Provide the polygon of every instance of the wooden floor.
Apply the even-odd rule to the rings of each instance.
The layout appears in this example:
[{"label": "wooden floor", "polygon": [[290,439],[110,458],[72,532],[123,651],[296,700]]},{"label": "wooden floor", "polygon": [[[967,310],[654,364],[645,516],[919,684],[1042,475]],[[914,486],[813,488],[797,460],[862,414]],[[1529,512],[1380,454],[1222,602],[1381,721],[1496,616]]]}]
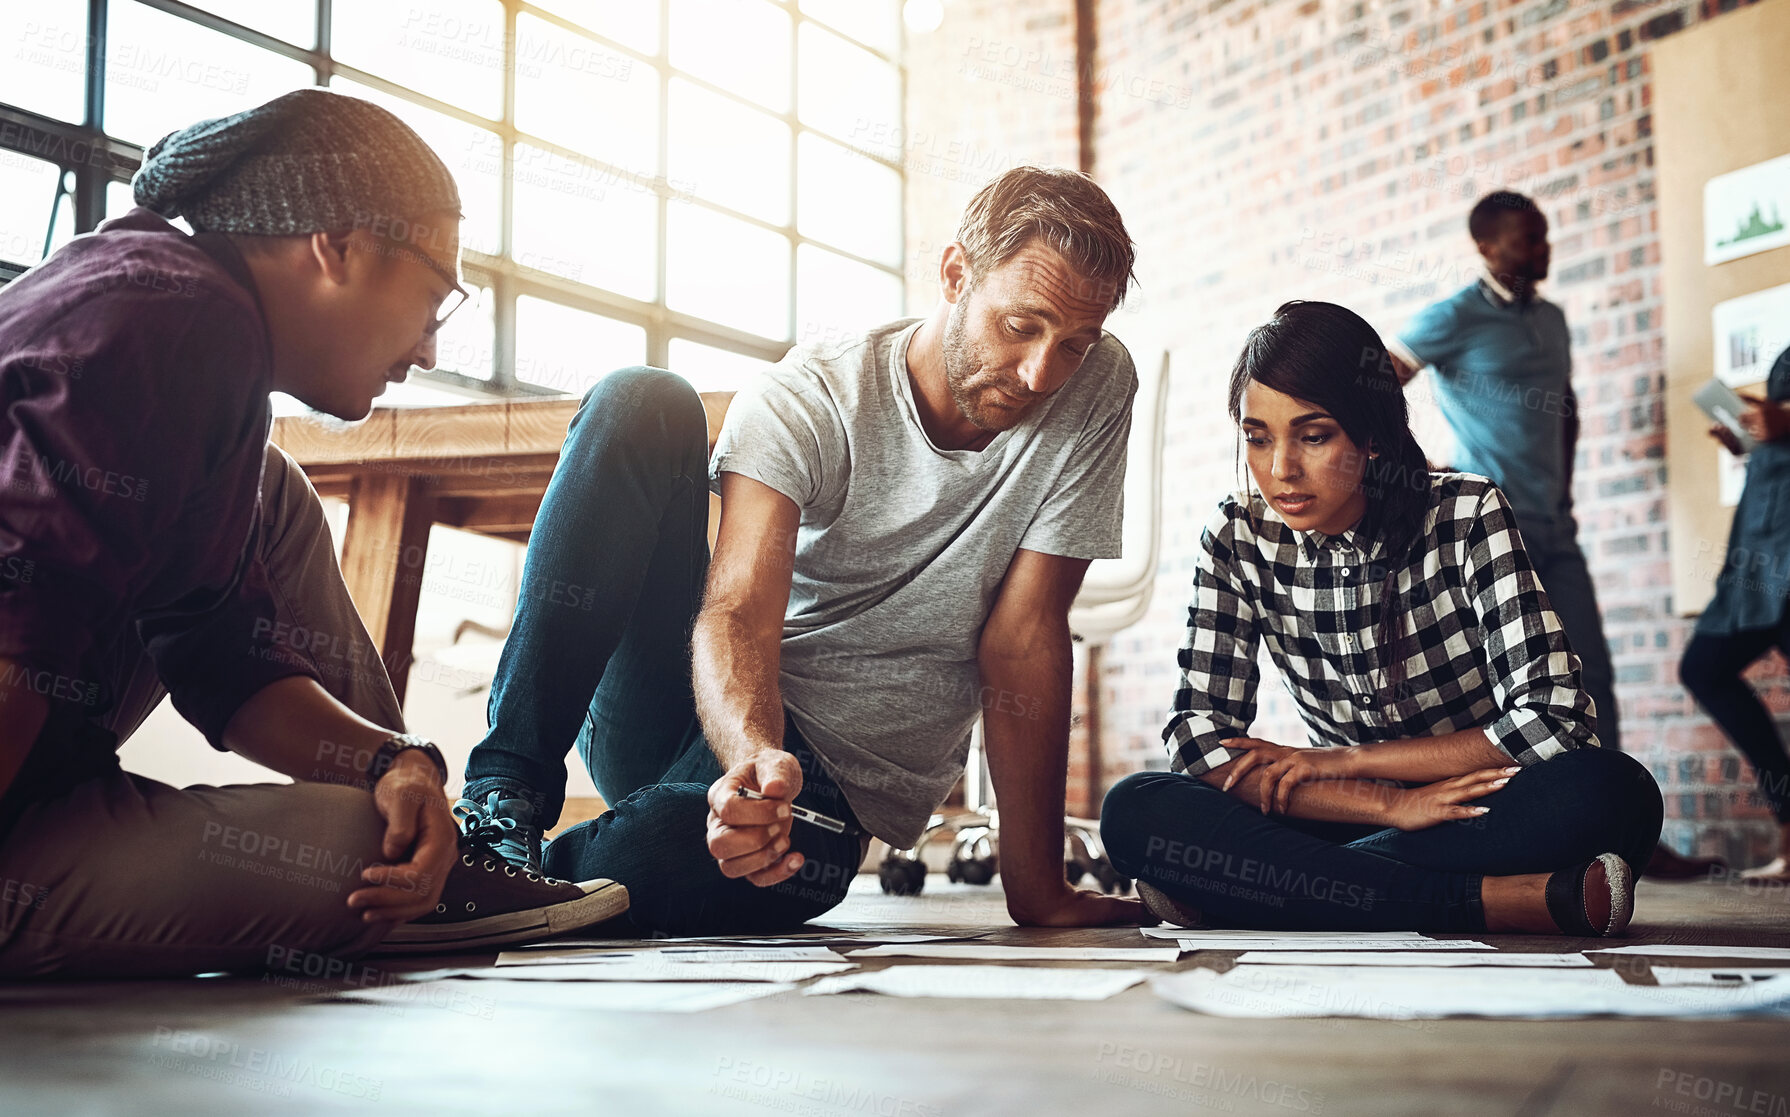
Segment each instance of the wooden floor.
[{"label": "wooden floor", "polygon": [[[1539,1116],[1790,1113],[1790,1022],[1689,1022],[1598,1019],[1563,1022],[1302,1020],[1256,1021],[1209,1018],[1172,1007],[1141,985],[1102,1003],[909,1000],[864,994],[812,997],[788,994],[694,1015],[605,1013],[572,1007],[402,1007],[318,1002],[319,988],[286,988],[246,979],[126,984],[0,986],[0,1114],[303,1114],[350,1111],[510,1114],[793,1114],[799,1117],[970,1117],[1195,1113]],[[1630,941],[1790,945],[1790,892],[1734,885],[1645,883]],[[918,929],[999,926],[993,941],[1062,945],[1142,945],[1136,930],[1022,931],[1007,924],[996,889],[948,885],[936,874],[920,898],[884,898],[868,876],[829,926]],[[1577,940],[1487,937],[1492,944],[1535,951],[1591,945]],[[1643,960],[1624,967],[1627,981],[1652,981]],[[1205,954],[1196,961],[1223,968],[1233,955]]]}]

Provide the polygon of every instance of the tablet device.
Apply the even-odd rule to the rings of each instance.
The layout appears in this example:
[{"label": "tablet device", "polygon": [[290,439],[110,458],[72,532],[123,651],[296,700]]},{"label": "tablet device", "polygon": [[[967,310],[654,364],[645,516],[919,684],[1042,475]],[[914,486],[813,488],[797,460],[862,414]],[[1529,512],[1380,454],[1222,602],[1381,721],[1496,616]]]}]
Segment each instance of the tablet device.
[{"label": "tablet device", "polygon": [[1757,445],[1757,441],[1748,434],[1740,422],[1740,416],[1746,413],[1749,406],[1746,401],[1727,385],[1713,378],[1695,393],[1692,399],[1704,413],[1727,428],[1737,439],[1744,453],[1750,453]]}]

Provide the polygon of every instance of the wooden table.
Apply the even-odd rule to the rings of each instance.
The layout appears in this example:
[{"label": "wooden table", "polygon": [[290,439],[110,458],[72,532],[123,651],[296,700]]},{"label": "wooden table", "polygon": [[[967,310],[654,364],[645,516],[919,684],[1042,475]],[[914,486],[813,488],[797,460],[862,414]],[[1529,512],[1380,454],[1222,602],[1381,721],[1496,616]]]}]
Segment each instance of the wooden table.
[{"label": "wooden table", "polygon": [[[341,564],[350,593],[383,658],[400,702],[405,694],[431,526],[441,524],[526,543],[568,427],[580,403],[576,398],[467,404],[463,406],[376,409],[366,422],[335,430],[302,416],[275,420],[271,438],[303,467],[320,495],[345,498],[350,508]],[[733,393],[703,393],[711,449]]]}]

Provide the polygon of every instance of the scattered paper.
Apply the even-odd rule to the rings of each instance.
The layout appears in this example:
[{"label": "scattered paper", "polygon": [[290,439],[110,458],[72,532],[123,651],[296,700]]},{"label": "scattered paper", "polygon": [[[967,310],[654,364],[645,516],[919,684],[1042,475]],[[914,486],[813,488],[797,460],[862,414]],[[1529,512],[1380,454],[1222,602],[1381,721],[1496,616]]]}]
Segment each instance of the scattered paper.
[{"label": "scattered paper", "polygon": [[1073,969],[1001,966],[948,966],[906,965],[878,971],[851,973],[823,979],[803,989],[805,996],[863,991],[895,996],[988,999],[1061,999],[1091,1001],[1106,999],[1145,979],[1143,972],[1102,969]]},{"label": "scattered paper", "polygon": [[733,982],[746,981],[799,982],[817,976],[840,973],[856,968],[854,963],[846,961],[783,962],[725,961],[702,963],[683,961],[664,961],[649,955],[581,964],[567,963],[536,966],[516,966],[460,970],[454,976],[501,981],[664,981],[668,982],[715,981]]},{"label": "scattered paper", "polygon": [[915,944],[911,945],[889,945],[857,949],[848,952],[852,958],[881,957],[913,957],[992,960],[1055,961],[1175,962],[1181,953],[1177,946],[1124,948],[1031,947],[991,944]]},{"label": "scattered paper", "polygon": [[1732,967],[1715,969],[1703,968],[1656,967],[1651,971],[1655,980],[1660,986],[1733,986],[1785,975],[1790,972],[1781,967],[1770,968],[1758,967]]},{"label": "scattered paper", "polygon": [[644,949],[594,950],[577,948],[554,950],[505,951],[499,954],[495,965],[500,967],[584,964],[629,958],[655,958],[667,963],[769,962],[844,962],[843,956],[827,946],[753,947],[689,946]]},{"label": "scattered paper", "polygon": [[1498,970],[1368,967],[1241,966],[1222,974],[1204,968],[1154,976],[1150,981],[1157,994],[1179,1006],[1215,1016],[1260,1018],[1341,1017],[1406,1020],[1459,1016],[1548,1018],[1609,1014],[1646,1017],[1693,1017],[1749,1014],[1790,1015],[1790,977],[1770,979],[1739,988],[1656,987],[1626,984],[1615,971],[1571,969],[1549,974],[1545,979],[1517,980]]},{"label": "scattered paper", "polygon": [[703,936],[647,940],[647,945],[655,946],[683,943],[712,943],[773,946],[789,942],[860,942],[868,944],[975,940],[987,935],[987,931],[955,933],[880,933],[865,927],[833,930],[805,932],[773,937]]},{"label": "scattered paper", "polygon": [[1362,951],[1316,951],[1302,950],[1270,951],[1252,950],[1235,959],[1238,964],[1304,965],[1325,966],[1381,966],[1468,967],[1484,966],[1530,968],[1589,968],[1595,964],[1581,954],[1563,953],[1520,953],[1484,952],[1448,953],[1422,950]]},{"label": "scattered paper", "polygon": [[1723,946],[1699,944],[1654,944],[1650,945],[1635,945],[1587,950],[1586,954],[1632,954],[1665,957],[1704,957],[1750,959],[1790,960],[1790,948],[1773,947]]},{"label": "scattered paper", "polygon": [[788,991],[793,985],[768,983],[618,982],[572,983],[525,981],[469,981],[449,980],[384,986],[335,994],[329,999],[368,1003],[430,1006],[491,1021],[510,1009],[550,1008],[580,1010],[686,1013],[703,1011]]},{"label": "scattered paper", "polygon": [[1313,951],[1366,951],[1390,949],[1418,951],[1449,951],[1464,950],[1491,951],[1493,947],[1475,940],[1410,939],[1386,942],[1348,937],[1293,939],[1234,937],[1214,933],[1195,938],[1178,938],[1181,950],[1272,951],[1296,950]]},{"label": "scattered paper", "polygon": [[1229,928],[1213,929],[1193,929],[1165,925],[1139,929],[1148,938],[1185,940],[1206,937],[1215,937],[1279,941],[1304,941],[1345,939],[1370,944],[1391,944],[1424,943],[1439,941],[1420,932],[1410,931],[1355,932],[1338,930],[1326,931],[1283,931]]}]

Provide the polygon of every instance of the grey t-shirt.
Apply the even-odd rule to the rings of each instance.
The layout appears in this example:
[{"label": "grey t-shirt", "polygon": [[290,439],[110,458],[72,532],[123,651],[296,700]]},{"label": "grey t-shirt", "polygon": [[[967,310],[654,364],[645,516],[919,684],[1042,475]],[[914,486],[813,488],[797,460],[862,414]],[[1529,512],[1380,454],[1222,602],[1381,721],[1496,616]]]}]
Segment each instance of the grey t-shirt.
[{"label": "grey t-shirt", "polygon": [[[1120,555],[1124,470],[1136,376],[1130,356],[1118,340],[1106,333],[1063,387],[981,451],[942,451],[931,442],[918,420],[905,353],[919,321],[904,319],[853,340],[793,350],[739,393],[731,404],[710,465],[717,489],[723,471],[753,478],[795,501],[801,511],[791,592],[781,648],[781,688],[785,707],[868,831],[900,848],[911,847],[965,765],[970,733],[982,702],[977,642],[1002,580],[1018,548],[1074,558],[1108,558]],[[987,704],[1034,705],[1027,696],[987,696]]]}]

